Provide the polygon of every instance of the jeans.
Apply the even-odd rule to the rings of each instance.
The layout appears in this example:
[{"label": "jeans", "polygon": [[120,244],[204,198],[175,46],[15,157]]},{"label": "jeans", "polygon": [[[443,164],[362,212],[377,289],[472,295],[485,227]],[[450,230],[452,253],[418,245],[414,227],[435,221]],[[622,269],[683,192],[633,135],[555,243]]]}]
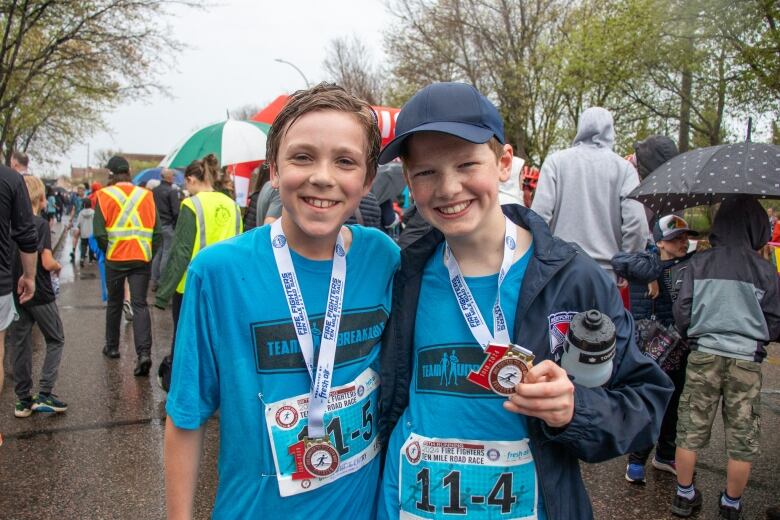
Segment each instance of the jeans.
[{"label": "jeans", "polygon": [[46,350],[39,385],[39,391],[45,393],[51,393],[56,381],[64,345],[64,338],[63,327],[56,303],[51,303],[32,306],[19,306],[19,318],[10,328],[8,336],[15,383],[15,393],[19,399],[30,397],[33,385],[32,376],[32,326],[37,324],[45,340]]},{"label": "jeans", "polygon": [[173,226],[169,225],[162,225],[162,245],[153,257],[152,268],[152,281],[155,285],[158,283],[167,264],[171,252],[175,231]]},{"label": "jeans", "polygon": [[145,354],[150,356],[152,345],[151,322],[150,314],[147,303],[147,294],[149,283],[151,266],[147,263],[145,266],[127,270],[116,270],[106,264],[106,280],[108,299],[106,313],[106,347],[110,350],[118,350],[124,297],[124,281],[128,281],[131,297],[131,304],[134,316],[132,324],[135,348],[137,355]]}]

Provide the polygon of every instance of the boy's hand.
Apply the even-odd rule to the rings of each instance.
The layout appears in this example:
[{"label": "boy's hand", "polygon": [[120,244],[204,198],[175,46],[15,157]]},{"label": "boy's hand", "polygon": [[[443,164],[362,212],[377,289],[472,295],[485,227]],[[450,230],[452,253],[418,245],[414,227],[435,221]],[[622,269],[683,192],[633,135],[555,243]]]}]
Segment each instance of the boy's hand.
[{"label": "boy's hand", "polygon": [[649,283],[648,284],[648,288],[647,295],[652,299],[656,299],[658,296],[660,292],[658,281],[657,280]]},{"label": "boy's hand", "polygon": [[519,383],[515,388],[515,393],[509,396],[508,400],[504,403],[504,408],[511,412],[539,418],[545,422],[548,426],[558,428],[564,427],[570,423],[573,417],[574,409],[574,386],[568,377],[566,371],[550,360],[545,360],[532,368],[526,375],[523,383]]}]

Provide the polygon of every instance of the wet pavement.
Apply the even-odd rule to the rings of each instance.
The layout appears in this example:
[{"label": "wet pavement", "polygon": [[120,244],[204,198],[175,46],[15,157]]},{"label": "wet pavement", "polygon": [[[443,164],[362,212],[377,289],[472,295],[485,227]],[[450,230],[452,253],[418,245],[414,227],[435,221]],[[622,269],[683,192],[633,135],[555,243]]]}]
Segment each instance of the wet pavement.
[{"label": "wet pavement", "polygon": [[[0,429],[6,440],[0,451],[0,519],[159,519],[165,516],[162,452],[165,395],[154,378],[133,377],[135,357],[130,323],[122,322],[121,359],[112,361],[102,356],[105,309],[101,301],[97,266],[86,266],[82,269],[67,262],[71,238],[64,234],[58,255],[63,265],[58,303],[65,331],[66,343],[55,393],[70,406],[66,414],[52,415],[36,413],[24,420],[13,417],[14,398],[12,377],[8,374],[0,400]],[[597,465],[582,464],[597,519],[674,519],[667,511],[674,492],[674,476],[647,467],[647,485],[630,485],[624,480],[625,457]],[[764,519],[764,509],[780,500],[780,345],[771,345],[769,362],[764,364],[764,385],[762,395],[762,453],[755,465],[745,497],[746,519]],[[705,506],[696,518],[705,519],[717,518],[716,500],[725,483],[725,459],[722,422],[718,417],[709,447],[700,454],[696,483],[704,493]],[[218,420],[212,419],[208,425],[196,502],[195,519],[208,518],[216,487],[216,455],[218,451]],[[152,307],[154,373],[169,347],[172,325],[170,313]],[[37,329],[34,334],[34,377],[40,369],[44,344]],[[62,226],[56,226],[55,241],[59,238]]]}]

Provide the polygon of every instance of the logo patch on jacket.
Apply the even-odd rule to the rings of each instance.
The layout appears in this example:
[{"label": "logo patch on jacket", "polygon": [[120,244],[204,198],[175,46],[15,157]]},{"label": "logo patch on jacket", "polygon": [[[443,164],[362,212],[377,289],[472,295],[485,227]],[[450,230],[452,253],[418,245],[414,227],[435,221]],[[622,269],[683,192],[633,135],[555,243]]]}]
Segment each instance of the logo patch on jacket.
[{"label": "logo patch on jacket", "polygon": [[570,322],[577,313],[574,311],[566,311],[552,314],[548,316],[550,345],[550,351],[554,361],[559,361],[561,357],[563,350],[566,336],[569,330]]}]

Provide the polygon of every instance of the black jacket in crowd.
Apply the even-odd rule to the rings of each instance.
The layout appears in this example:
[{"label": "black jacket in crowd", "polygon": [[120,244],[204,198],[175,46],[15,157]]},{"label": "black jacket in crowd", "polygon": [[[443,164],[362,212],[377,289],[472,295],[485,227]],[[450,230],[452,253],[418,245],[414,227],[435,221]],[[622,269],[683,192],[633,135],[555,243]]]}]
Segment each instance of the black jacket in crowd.
[{"label": "black jacket in crowd", "polygon": [[161,179],[161,183],[156,187],[152,191],[158,215],[163,226],[169,226],[174,227],[178,218],[180,203],[179,194],[173,187],[171,183]]},{"label": "black jacket in crowd", "polygon": [[26,185],[21,174],[5,166],[0,165],[0,297],[9,294],[15,289],[16,281],[12,279],[12,241],[16,243],[20,251],[27,253],[33,253],[37,251],[38,240],[30,201]]},{"label": "black jacket in crowd", "polygon": [[[662,418],[673,389],[672,382],[653,361],[641,354],[635,343],[633,319],[624,308],[614,281],[594,261],[575,246],[552,236],[546,223],[532,211],[517,205],[506,205],[501,208],[511,220],[530,231],[533,237],[533,256],[529,262],[520,292],[511,338],[513,342],[533,350],[536,363],[548,359],[556,361],[559,346],[551,337],[551,320],[562,314],[580,312],[595,308],[608,315],[615,324],[617,336],[612,378],[604,387],[586,388],[575,383],[574,415],[570,424],[561,429],[551,428],[539,419],[527,417],[531,451],[536,464],[538,480],[548,520],[592,519],[593,515],[591,504],[580,473],[579,461],[601,462],[654,444],[658,436]],[[428,260],[443,240],[442,234],[435,228],[402,250],[400,271],[394,279],[392,313],[386,327],[381,358],[380,438],[385,446],[392,430],[407,407],[414,364],[414,330],[423,271]]]}]

